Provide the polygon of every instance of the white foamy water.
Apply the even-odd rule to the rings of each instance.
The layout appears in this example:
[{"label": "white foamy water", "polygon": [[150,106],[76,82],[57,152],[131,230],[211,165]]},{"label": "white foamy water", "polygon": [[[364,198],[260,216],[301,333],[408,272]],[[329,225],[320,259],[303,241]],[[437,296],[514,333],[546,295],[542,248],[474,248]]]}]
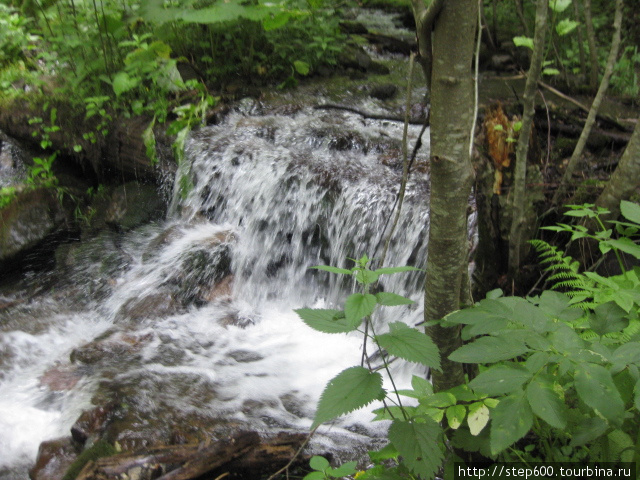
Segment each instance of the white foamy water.
[{"label": "white foamy water", "polygon": [[[27,323],[32,312],[39,317],[38,328],[21,327],[0,316],[0,351],[3,361],[0,382],[0,478],[24,478],[25,469],[34,459],[40,441],[67,435],[80,412],[91,407],[91,397],[98,391],[120,388],[130,392],[141,411],[160,416],[165,406],[182,412],[237,421],[263,432],[285,430],[304,431],[309,428],[319,396],[328,380],[345,368],[361,363],[361,339],[356,335],[330,335],[312,331],[292,311],[299,307],[339,308],[353,287],[351,282],[308,267],[320,264],[351,266],[347,259],[365,254],[378,259],[382,250],[381,239],[399,186],[398,145],[402,127],[337,113],[302,112],[293,117],[276,116],[248,117],[235,112],[221,125],[200,130],[187,145],[187,177],[193,186],[183,198],[176,196],[171,217],[164,223],[127,234],[117,242],[128,266],[107,279],[109,293],[74,309],[67,304],[49,315],[46,308],[16,307]],[[228,247],[233,284],[231,299],[192,304],[136,320],[123,319],[123,309],[132,302],[183,285],[195,260],[213,252],[220,241]],[[405,207],[385,265],[415,265],[425,259],[428,224],[426,181],[423,174],[416,174],[409,184]],[[317,440],[319,447],[340,448],[366,441],[362,434],[377,435],[383,426],[369,426],[370,407],[323,429]],[[418,304],[409,308],[386,308],[378,320],[380,327],[389,320],[401,320],[413,325],[421,319],[421,274],[412,273],[383,278],[384,289],[412,297]],[[71,352],[105,333],[135,344],[135,354],[102,360],[87,366],[69,363]],[[46,373],[57,365],[77,376],[77,383],[52,388]],[[412,128],[411,136],[414,140],[420,128]],[[382,157],[394,160],[386,167]]]}]

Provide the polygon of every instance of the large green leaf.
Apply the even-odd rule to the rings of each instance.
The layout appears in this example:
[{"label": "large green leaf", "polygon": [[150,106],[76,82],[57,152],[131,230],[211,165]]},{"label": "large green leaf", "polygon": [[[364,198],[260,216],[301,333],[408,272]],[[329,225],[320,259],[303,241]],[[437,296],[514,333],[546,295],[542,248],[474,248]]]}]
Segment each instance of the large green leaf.
[{"label": "large green leaf", "polygon": [[380,373],[370,371],[364,367],[356,366],[347,369],[341,372],[328,383],[321,396],[312,426],[314,428],[325,422],[365,406],[374,401],[383,399],[385,394],[382,385],[382,377]]},{"label": "large green leaf", "polygon": [[407,266],[402,266],[400,267],[385,267],[374,270],[376,274],[391,274],[404,272],[415,271],[419,271],[423,270],[415,267]]},{"label": "large green leaf", "polygon": [[529,348],[520,339],[516,340],[510,339],[508,335],[501,335],[499,336],[488,336],[479,338],[473,342],[464,345],[452,353],[449,357],[450,360],[462,363],[493,363],[513,358],[528,352]]},{"label": "large green leaf", "polygon": [[394,322],[389,325],[390,331],[384,334],[376,336],[376,340],[382,348],[386,349],[390,354],[404,359],[408,361],[422,364],[440,370],[440,359],[438,349],[429,336],[423,332],[416,329],[412,328],[401,322]]},{"label": "large green leaf", "polygon": [[350,270],[331,266],[322,265],[318,266],[314,266],[309,268],[325,271],[332,273],[341,274],[351,275],[353,272]]},{"label": "large green leaf", "polygon": [[574,377],[576,390],[581,400],[587,405],[597,411],[608,420],[614,423],[622,423],[624,412],[624,404],[618,391],[613,381],[610,371],[600,365],[589,363],[583,363],[576,368]]},{"label": "large green leaf", "polygon": [[321,332],[328,333],[344,333],[352,331],[356,329],[358,325],[353,325],[347,322],[342,311],[330,309],[313,309],[304,308],[295,310],[295,311],[306,324],[312,328]]},{"label": "large green leaf", "polygon": [[531,379],[532,373],[526,368],[518,364],[512,363],[494,366],[482,372],[469,383],[469,386],[478,392],[485,393],[489,395],[500,395],[512,392],[519,389],[521,385]]},{"label": "large green leaf", "polygon": [[394,420],[389,429],[388,438],[402,456],[406,465],[417,475],[425,480],[432,480],[443,462],[444,457],[439,445],[442,430],[439,424],[429,419],[423,423],[417,423]]},{"label": "large green leaf", "polygon": [[640,245],[634,243],[630,238],[623,237],[619,239],[612,239],[607,241],[606,243],[617,249],[629,254],[636,258],[640,259]]},{"label": "large green leaf", "polygon": [[619,332],[628,326],[629,320],[626,318],[627,312],[614,302],[608,302],[598,306],[594,309],[594,313],[590,316],[589,323],[590,327],[599,335],[603,335],[614,332]]},{"label": "large green leaf", "polygon": [[375,309],[377,301],[375,295],[356,293],[347,297],[345,304],[345,315],[349,324],[358,326],[363,318],[371,315]]},{"label": "large green leaf", "polygon": [[572,431],[572,439],[570,445],[574,447],[583,445],[597,438],[603,434],[608,430],[609,426],[607,422],[601,418],[597,417],[591,417],[589,418],[585,418],[581,423],[580,422],[573,433]]},{"label": "large green leaf", "polygon": [[380,305],[389,306],[396,306],[410,304],[416,303],[412,300],[394,293],[388,292],[380,292],[376,294],[377,301]]},{"label": "large green leaf", "polygon": [[623,200],[620,204],[621,214],[627,219],[640,225],[640,205],[635,203]]},{"label": "large green leaf", "polygon": [[527,398],[533,412],[539,417],[552,426],[563,430],[567,424],[567,409],[565,403],[554,389],[554,383],[552,378],[547,375],[539,375],[529,383],[526,390]]},{"label": "large green leaf", "polygon": [[118,96],[131,90],[136,87],[140,84],[140,80],[135,77],[130,77],[127,72],[121,71],[114,76],[112,86],[115,94]]},{"label": "large green leaf", "polygon": [[529,432],[533,423],[533,415],[530,407],[527,401],[522,394],[518,394],[509,396],[501,400],[491,413],[491,428],[490,435],[491,451],[493,455],[496,455],[517,441]]}]

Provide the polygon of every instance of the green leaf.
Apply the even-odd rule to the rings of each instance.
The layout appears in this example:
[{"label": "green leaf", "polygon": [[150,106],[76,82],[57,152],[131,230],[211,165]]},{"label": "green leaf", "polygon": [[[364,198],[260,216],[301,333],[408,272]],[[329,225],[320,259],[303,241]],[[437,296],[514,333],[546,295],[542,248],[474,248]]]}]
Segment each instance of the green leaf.
[{"label": "green leaf", "polygon": [[487,407],[483,402],[476,402],[469,405],[469,412],[467,417],[467,421],[470,431],[473,436],[476,436],[482,431],[489,421],[490,415],[489,409]]},{"label": "green leaf", "polygon": [[560,72],[557,68],[549,67],[545,67],[544,69],[543,67],[542,74],[545,75],[558,75],[561,73]]},{"label": "green leaf", "polygon": [[351,275],[353,273],[351,270],[329,266],[322,265],[320,266],[314,266],[309,268],[325,271],[332,273],[341,274]]},{"label": "green leaf", "polygon": [[406,422],[395,419],[389,429],[388,438],[403,458],[406,465],[417,475],[426,480],[433,479],[444,459],[442,452],[438,444],[442,433],[441,426],[434,421],[428,420],[423,423]]},{"label": "green leaf", "polygon": [[556,27],[556,31],[558,35],[563,36],[568,34],[578,27],[580,23],[576,21],[568,19],[563,19],[557,23]]},{"label": "green leaf", "polygon": [[266,18],[262,20],[262,25],[265,31],[275,30],[284,26],[288,23],[292,16],[290,12],[282,11]]},{"label": "green leaf", "polygon": [[582,421],[576,428],[572,435],[572,439],[570,445],[572,447],[584,445],[599,437],[607,431],[609,427],[608,423],[600,417],[590,417]]},{"label": "green leaf", "polygon": [[349,296],[345,303],[345,314],[348,324],[359,326],[363,317],[367,317],[371,315],[375,309],[377,302],[375,295],[357,293]]},{"label": "green leaf", "polygon": [[297,60],[293,62],[293,64],[294,68],[298,74],[305,76],[309,74],[310,70],[310,65],[306,62],[298,60]]},{"label": "green leaf", "polygon": [[628,220],[635,223],[640,224],[640,205],[625,200],[621,200],[620,206],[621,214]]},{"label": "green leaf", "polygon": [[356,467],[358,462],[352,461],[339,466],[335,468],[330,468],[326,471],[331,477],[336,478],[340,478],[355,474],[357,470]]},{"label": "green leaf", "polygon": [[526,392],[529,403],[533,412],[539,417],[553,427],[561,429],[566,428],[567,422],[567,409],[563,401],[554,389],[554,383],[552,378],[547,375],[539,375],[531,381],[527,387]]},{"label": "green leaf", "polygon": [[640,342],[629,342],[618,347],[613,354],[611,359],[611,363],[616,364],[624,365],[628,365],[635,364],[640,365]]},{"label": "green leaf", "polygon": [[153,128],[154,128],[156,117],[154,116],[152,120],[142,134],[142,139],[146,149],[146,154],[152,164],[158,163],[158,159],[156,151],[156,141]]},{"label": "green leaf", "polygon": [[630,238],[623,237],[619,239],[613,239],[605,241],[607,244],[619,250],[629,254],[636,258],[640,259],[640,245],[634,243]]},{"label": "green leaf", "polygon": [[380,305],[387,306],[396,306],[410,304],[416,303],[414,301],[405,297],[389,292],[380,292],[376,294],[377,301]]},{"label": "green leaf", "polygon": [[634,388],[635,399],[634,402],[636,409],[640,410],[640,380],[638,380]]},{"label": "green leaf", "polygon": [[490,435],[491,451],[493,455],[496,455],[526,435],[532,427],[533,421],[533,415],[530,406],[522,394],[504,397],[491,413],[491,428]]},{"label": "green leaf", "polygon": [[594,313],[590,316],[589,323],[591,329],[601,336],[609,333],[621,331],[628,326],[629,322],[626,317],[627,313],[619,306],[613,302],[608,302],[598,306],[594,309]]},{"label": "green leaf", "polygon": [[446,408],[446,415],[447,421],[450,427],[455,430],[460,427],[466,415],[466,407],[463,405],[454,405]]},{"label": "green leaf", "polygon": [[517,36],[513,38],[513,40],[514,44],[519,47],[522,46],[529,48],[533,51],[534,46],[533,42],[533,38],[528,37],[524,36]]},{"label": "green leaf", "polygon": [[603,416],[614,423],[622,423],[624,412],[624,404],[618,391],[613,381],[610,371],[599,365],[591,363],[583,363],[578,366],[575,371],[574,381],[576,390],[581,400],[587,405],[597,411]]},{"label": "green leaf", "polygon": [[390,331],[384,334],[376,336],[376,340],[382,348],[386,349],[390,354],[404,359],[408,361],[419,363],[440,370],[440,359],[438,349],[429,336],[425,333],[416,329],[412,328],[401,322],[394,322],[389,325]]},{"label": "green leaf", "polygon": [[112,87],[117,97],[124,93],[131,90],[140,84],[140,80],[134,77],[130,77],[127,72],[121,71],[115,75],[113,80]]},{"label": "green leaf", "polygon": [[418,396],[419,397],[423,397],[434,394],[433,389],[432,383],[425,379],[425,378],[414,375],[413,374],[411,382],[412,387]]},{"label": "green leaf", "polygon": [[450,406],[455,405],[457,401],[456,397],[452,394],[446,391],[436,393],[426,398],[420,400],[419,404],[429,407],[433,407],[442,408]]},{"label": "green leaf", "polygon": [[377,273],[367,269],[357,269],[355,278],[357,282],[365,285],[369,285],[374,283],[378,280],[379,276]]},{"label": "green leaf", "polygon": [[414,267],[408,266],[402,266],[400,267],[385,267],[374,270],[377,275],[383,274],[392,274],[413,271],[423,271],[422,269]]},{"label": "green leaf", "polygon": [[328,383],[321,396],[316,414],[311,428],[314,428],[325,422],[365,406],[376,400],[384,398],[385,393],[382,387],[382,377],[380,373],[370,371],[364,367],[356,366],[347,369],[341,372]]},{"label": "green leaf", "polygon": [[325,479],[325,475],[323,471],[312,471],[303,477],[303,480],[323,480]]},{"label": "green leaf", "polygon": [[398,459],[399,453],[393,444],[389,444],[377,451],[369,451],[369,456],[372,462],[377,463],[385,460],[394,459]]},{"label": "green leaf", "polygon": [[352,331],[356,329],[358,325],[355,326],[347,322],[342,311],[329,309],[312,309],[305,308],[294,310],[307,325],[314,329],[324,333],[344,333]]},{"label": "green leaf", "polygon": [[549,5],[552,10],[557,13],[561,13],[565,11],[571,4],[572,0],[551,0]]},{"label": "green leaf", "polygon": [[321,456],[316,455],[311,458],[309,463],[311,468],[315,470],[322,471],[329,467],[330,467],[330,465],[329,461],[325,458]]},{"label": "green leaf", "polygon": [[502,336],[490,336],[482,337],[468,344],[464,345],[452,353],[449,357],[450,360],[462,363],[493,363],[513,358],[528,353],[529,349],[521,340],[511,341],[507,335]]},{"label": "green leaf", "polygon": [[512,392],[519,389],[521,385],[531,379],[532,373],[527,369],[519,364],[511,363],[494,366],[482,372],[468,384],[470,387],[479,392],[485,393],[489,395],[500,395]]}]

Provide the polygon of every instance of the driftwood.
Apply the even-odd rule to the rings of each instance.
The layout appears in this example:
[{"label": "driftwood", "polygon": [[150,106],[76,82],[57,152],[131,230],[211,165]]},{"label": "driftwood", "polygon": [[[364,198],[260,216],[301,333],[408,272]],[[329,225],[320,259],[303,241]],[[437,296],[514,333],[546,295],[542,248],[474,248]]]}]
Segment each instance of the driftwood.
[{"label": "driftwood", "polygon": [[256,432],[241,432],[230,438],[206,445],[193,444],[157,447],[143,452],[121,454],[88,462],[75,480],[119,480],[123,478],[142,480],[188,480],[197,478],[208,473],[214,478],[227,474],[257,476],[257,472],[269,472],[288,462],[304,442],[306,436],[302,434],[289,434],[283,433],[270,440],[262,440]]}]

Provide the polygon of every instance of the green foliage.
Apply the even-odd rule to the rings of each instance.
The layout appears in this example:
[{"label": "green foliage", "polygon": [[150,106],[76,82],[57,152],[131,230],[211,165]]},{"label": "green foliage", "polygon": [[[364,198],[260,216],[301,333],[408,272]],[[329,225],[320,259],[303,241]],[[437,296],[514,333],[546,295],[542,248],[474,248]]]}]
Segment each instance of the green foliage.
[{"label": "green foliage", "polygon": [[327,480],[345,477],[356,473],[356,462],[348,462],[336,468],[332,468],[328,460],[320,456],[313,456],[310,460],[310,467],[314,470],[306,475],[302,480]]},{"label": "green foliage", "polygon": [[71,465],[63,476],[63,480],[74,480],[86,464],[90,461],[94,461],[100,458],[111,456],[117,454],[118,452],[114,446],[103,440],[98,440],[95,444],[83,451]]}]

